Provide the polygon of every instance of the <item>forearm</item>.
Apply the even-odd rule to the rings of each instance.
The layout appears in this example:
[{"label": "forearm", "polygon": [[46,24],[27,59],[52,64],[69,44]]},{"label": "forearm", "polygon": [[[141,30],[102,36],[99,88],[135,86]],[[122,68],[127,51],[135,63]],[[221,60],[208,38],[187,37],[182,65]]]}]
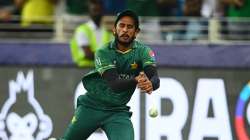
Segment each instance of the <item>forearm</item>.
[{"label": "forearm", "polygon": [[103,77],[107,82],[111,89],[116,92],[121,92],[128,89],[135,88],[137,84],[137,82],[134,78],[126,79],[119,79],[119,76],[116,70],[117,69],[110,69],[108,70],[103,73]]},{"label": "forearm", "polygon": [[94,54],[90,48],[90,46],[83,46],[82,48],[84,52],[85,56],[85,58],[92,60],[94,60]]},{"label": "forearm", "polygon": [[151,82],[153,87],[153,90],[155,90],[159,88],[160,84],[160,80],[157,72],[157,68],[153,66],[149,66],[145,67],[144,71],[148,78]]}]

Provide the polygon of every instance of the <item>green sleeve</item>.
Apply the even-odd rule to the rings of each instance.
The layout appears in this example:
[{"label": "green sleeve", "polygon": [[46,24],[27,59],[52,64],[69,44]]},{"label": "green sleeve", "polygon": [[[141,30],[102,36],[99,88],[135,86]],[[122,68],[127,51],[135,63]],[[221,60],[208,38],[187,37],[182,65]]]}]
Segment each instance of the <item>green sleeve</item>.
[{"label": "green sleeve", "polygon": [[142,57],[142,62],[143,68],[144,68],[149,65],[154,65],[155,67],[156,63],[155,55],[152,49],[148,47],[144,47]]},{"label": "green sleeve", "polygon": [[95,67],[97,71],[101,74],[102,74],[107,70],[113,68],[115,68],[115,64],[114,66],[111,56],[111,53],[110,55],[109,51],[103,49],[99,49],[95,54]]}]

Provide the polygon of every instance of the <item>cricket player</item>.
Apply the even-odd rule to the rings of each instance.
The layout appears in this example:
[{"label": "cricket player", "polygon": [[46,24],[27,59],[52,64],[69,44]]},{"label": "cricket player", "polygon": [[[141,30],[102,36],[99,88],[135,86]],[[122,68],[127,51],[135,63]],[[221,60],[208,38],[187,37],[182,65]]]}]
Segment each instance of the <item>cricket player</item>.
[{"label": "cricket player", "polygon": [[109,43],[104,47],[100,48],[95,54],[95,69],[84,76],[82,82],[87,92],[86,94],[78,97],[77,106],[74,116],[62,139],[63,140],[86,140],[96,129],[101,128],[106,134],[109,140],[134,140],[134,130],[130,118],[132,114],[129,110],[130,109],[127,105],[135,90],[136,86],[141,89],[142,92],[150,94],[159,87],[160,83],[157,71],[154,53],[149,47],[135,40],[136,37],[140,30],[139,27],[139,20],[137,15],[131,10],[125,10],[117,15],[113,28],[113,32],[115,39]]}]

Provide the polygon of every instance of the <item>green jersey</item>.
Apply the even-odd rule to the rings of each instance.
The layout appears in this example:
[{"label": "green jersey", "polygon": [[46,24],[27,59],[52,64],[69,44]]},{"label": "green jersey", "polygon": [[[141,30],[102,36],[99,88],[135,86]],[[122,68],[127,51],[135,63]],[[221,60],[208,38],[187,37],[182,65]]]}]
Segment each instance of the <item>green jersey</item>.
[{"label": "green jersey", "polygon": [[229,6],[228,11],[228,16],[231,17],[250,17],[250,0],[244,0],[244,2],[243,6],[239,7],[233,6]]},{"label": "green jersey", "polygon": [[115,41],[111,41],[113,42],[108,43],[106,47],[103,47],[98,50],[95,55],[95,69],[84,76],[82,80],[84,86],[87,91],[86,95],[79,97],[78,104],[83,104],[92,107],[100,109],[109,110],[120,110],[129,109],[126,105],[129,101],[136,87],[134,87],[118,93],[113,91],[108,85],[106,81],[101,76],[106,70],[114,68],[117,70],[120,79],[129,79],[133,78],[138,75],[141,70],[142,72],[144,68],[149,65],[156,65],[155,58],[153,51],[147,46],[137,41],[133,42],[131,49],[125,52],[122,52],[116,49]]}]

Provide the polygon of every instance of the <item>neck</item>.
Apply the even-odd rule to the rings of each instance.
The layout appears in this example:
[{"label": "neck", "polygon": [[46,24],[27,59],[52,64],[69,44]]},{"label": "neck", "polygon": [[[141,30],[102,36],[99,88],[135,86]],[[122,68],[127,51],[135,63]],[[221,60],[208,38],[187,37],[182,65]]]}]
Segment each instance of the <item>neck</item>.
[{"label": "neck", "polygon": [[102,18],[100,17],[95,17],[97,18],[93,17],[92,18],[92,19],[95,24],[98,28],[100,27]]},{"label": "neck", "polygon": [[122,44],[118,42],[117,43],[117,49],[120,51],[125,52],[129,50],[130,50],[132,45],[130,44]]}]

